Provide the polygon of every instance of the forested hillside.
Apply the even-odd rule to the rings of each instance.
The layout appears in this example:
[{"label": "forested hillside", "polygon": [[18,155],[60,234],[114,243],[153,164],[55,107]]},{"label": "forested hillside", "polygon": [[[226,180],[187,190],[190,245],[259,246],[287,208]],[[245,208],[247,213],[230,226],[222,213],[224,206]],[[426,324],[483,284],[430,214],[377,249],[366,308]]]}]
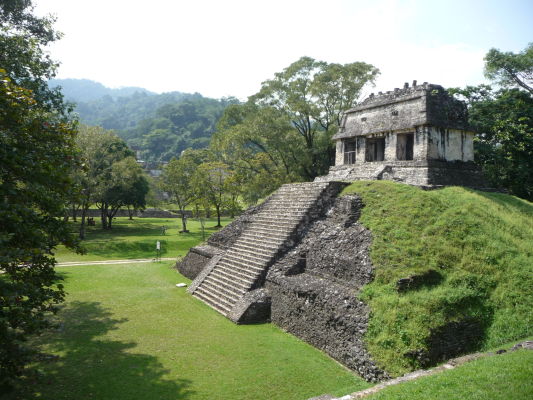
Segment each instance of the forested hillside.
[{"label": "forested hillside", "polygon": [[82,123],[114,130],[121,137],[133,148],[140,151],[143,159],[150,162],[162,162],[178,156],[185,149],[207,147],[216,124],[227,105],[238,103],[237,99],[213,99],[204,97],[198,93],[192,94],[177,92],[156,94],[141,88],[132,87],[116,89],[107,88],[100,83],[81,79],[66,79],[49,81],[50,87],[60,86],[67,101],[75,103],[75,111]]}]

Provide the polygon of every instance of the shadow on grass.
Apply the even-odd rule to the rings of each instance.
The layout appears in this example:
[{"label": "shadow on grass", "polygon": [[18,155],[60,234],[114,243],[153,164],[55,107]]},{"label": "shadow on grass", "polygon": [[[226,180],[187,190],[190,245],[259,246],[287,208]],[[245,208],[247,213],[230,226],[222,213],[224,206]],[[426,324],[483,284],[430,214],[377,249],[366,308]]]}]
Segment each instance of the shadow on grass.
[{"label": "shadow on grass", "polygon": [[104,309],[96,302],[72,302],[58,314],[59,331],[45,337],[43,341],[50,342],[46,348],[61,356],[57,360],[44,363],[40,365],[44,373],[36,383],[25,387],[23,397],[18,396],[11,398],[80,399],[110,399],[117,400],[146,399],[179,400],[188,399],[193,392],[189,389],[191,381],[172,376],[166,377],[169,371],[164,368],[157,358],[151,355],[135,353],[136,343],[113,340],[101,336],[118,328],[126,319],[114,319],[112,313]]},{"label": "shadow on grass", "polygon": [[469,188],[464,188],[469,192],[481,196],[494,202],[503,207],[507,210],[511,212],[516,212],[523,213],[529,215],[533,215],[533,203],[531,203],[526,200],[522,199],[509,195],[501,193],[477,191]]}]

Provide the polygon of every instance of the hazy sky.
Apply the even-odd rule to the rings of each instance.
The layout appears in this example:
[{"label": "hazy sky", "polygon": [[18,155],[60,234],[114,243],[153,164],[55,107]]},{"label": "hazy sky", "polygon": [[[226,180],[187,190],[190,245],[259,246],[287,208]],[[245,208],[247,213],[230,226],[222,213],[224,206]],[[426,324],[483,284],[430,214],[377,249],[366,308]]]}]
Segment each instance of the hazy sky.
[{"label": "hazy sky", "polygon": [[258,91],[261,83],[304,55],[328,62],[345,63],[360,61],[371,63],[382,71],[375,87],[366,91],[391,90],[415,79],[450,86],[483,83],[483,57],[492,46],[507,51],[520,51],[533,41],[533,0],[261,0],[90,0],[34,0],[38,14],[53,14],[57,16],[56,28],[64,34],[64,38],[49,49],[53,57],[61,63],[58,78],[84,78],[98,81],[109,87],[138,86],[157,92],[179,91],[200,93],[210,97],[234,96],[244,99]]}]

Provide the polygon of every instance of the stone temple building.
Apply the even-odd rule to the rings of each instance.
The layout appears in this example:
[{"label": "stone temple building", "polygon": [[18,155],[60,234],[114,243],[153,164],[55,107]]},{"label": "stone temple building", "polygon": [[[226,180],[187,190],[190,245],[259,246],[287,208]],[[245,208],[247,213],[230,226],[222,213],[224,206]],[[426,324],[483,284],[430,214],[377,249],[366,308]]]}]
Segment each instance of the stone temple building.
[{"label": "stone temple building", "polygon": [[425,83],[418,86],[414,80],[412,87],[405,83],[404,88],[376,95],[372,94],[356,107],[345,112],[339,132],[333,138],[336,142],[336,160],[328,175],[317,178],[317,181],[342,181],[386,179],[424,187],[436,187],[446,185],[458,185],[481,188],[486,186],[479,169],[474,164],[473,138],[474,134],[468,126],[467,110],[465,104],[449,95],[442,86]]}]

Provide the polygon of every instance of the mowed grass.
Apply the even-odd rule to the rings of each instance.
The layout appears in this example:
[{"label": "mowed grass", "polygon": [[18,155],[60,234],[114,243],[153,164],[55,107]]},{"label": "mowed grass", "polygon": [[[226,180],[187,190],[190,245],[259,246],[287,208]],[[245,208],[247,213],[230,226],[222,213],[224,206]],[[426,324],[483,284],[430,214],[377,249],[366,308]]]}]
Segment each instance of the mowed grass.
[{"label": "mowed grass", "polygon": [[[175,257],[184,256],[190,248],[202,241],[202,234],[200,222],[191,218],[187,222],[189,233],[178,233],[182,228],[180,218],[165,219],[161,218],[137,218],[130,220],[126,217],[121,217],[114,220],[112,229],[107,231],[102,230],[98,220],[96,226],[87,227],[86,239],[82,241],[82,245],[88,252],[84,255],[80,255],[61,246],[57,250],[55,255],[58,262],[84,261],[92,261],[118,259],[128,259],[151,258],[155,257],[156,251],[156,242],[161,241],[161,257]],[[205,219],[205,237],[219,230],[215,227],[217,218]],[[79,232],[79,222],[71,222],[72,232]],[[222,218],[221,223],[224,226],[231,222],[231,218]],[[164,235],[162,229],[164,225],[167,229]]]},{"label": "mowed grass", "polygon": [[67,302],[57,317],[58,329],[39,338],[43,351],[60,356],[58,360],[42,362],[33,367],[41,369],[43,376],[36,382],[30,382],[9,399],[111,399],[116,400],[149,399],[221,399],[235,400],[242,399],[304,399],[327,392],[348,393],[370,386],[362,380],[316,349],[270,324],[242,326],[234,324],[198,300],[187,294],[184,288],[176,288],[175,283],[189,281],[171,268],[171,262],[118,265],[65,267],[57,268],[65,279]]},{"label": "mowed grass", "polygon": [[457,399],[480,400],[529,400],[533,398],[533,350],[519,350],[514,352],[483,358],[458,367],[452,370],[447,370],[435,375],[430,376],[388,387],[366,399],[370,400],[397,400],[401,399],[410,400],[444,400]]}]

